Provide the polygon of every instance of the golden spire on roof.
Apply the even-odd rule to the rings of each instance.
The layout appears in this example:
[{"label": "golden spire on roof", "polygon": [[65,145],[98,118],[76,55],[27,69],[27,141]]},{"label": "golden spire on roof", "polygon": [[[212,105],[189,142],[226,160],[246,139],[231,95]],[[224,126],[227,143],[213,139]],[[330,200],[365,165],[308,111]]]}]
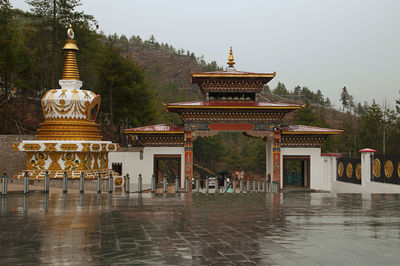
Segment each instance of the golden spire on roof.
[{"label": "golden spire on roof", "polygon": [[67,31],[67,38],[66,43],[62,49],[67,50],[62,77],[63,80],[79,80],[79,74],[76,60],[75,51],[78,51],[79,49],[76,44],[76,40],[74,40],[74,34],[71,23],[70,25],[69,23],[69,27]]},{"label": "golden spire on roof", "polygon": [[233,67],[235,64],[233,55],[232,51],[232,47],[230,47],[230,51],[228,60],[227,65],[228,63],[229,67]]}]

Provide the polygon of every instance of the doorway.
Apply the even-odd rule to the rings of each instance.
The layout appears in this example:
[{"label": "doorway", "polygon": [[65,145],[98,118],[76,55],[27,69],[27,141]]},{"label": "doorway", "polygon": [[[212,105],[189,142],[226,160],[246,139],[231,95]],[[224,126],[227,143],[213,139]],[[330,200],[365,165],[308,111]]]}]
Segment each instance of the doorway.
[{"label": "doorway", "polygon": [[301,187],[310,188],[310,156],[283,156],[283,186],[288,187]]},{"label": "doorway", "polygon": [[164,174],[166,175],[168,184],[172,184],[175,183],[175,178],[178,177],[179,181],[179,185],[180,187],[181,173],[181,155],[154,155],[154,169],[153,173],[155,178],[156,184],[156,185],[162,182]]}]

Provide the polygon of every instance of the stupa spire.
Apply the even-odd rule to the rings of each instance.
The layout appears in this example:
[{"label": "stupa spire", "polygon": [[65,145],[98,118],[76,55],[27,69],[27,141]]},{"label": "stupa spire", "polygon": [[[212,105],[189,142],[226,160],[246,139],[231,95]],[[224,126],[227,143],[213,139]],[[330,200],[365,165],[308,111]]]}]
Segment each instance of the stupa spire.
[{"label": "stupa spire", "polygon": [[74,33],[72,27],[71,23],[67,31],[67,38],[66,43],[63,48],[63,50],[67,50],[65,59],[63,72],[62,77],[63,80],[79,80],[79,74],[76,60],[75,51],[78,51],[79,49],[76,44],[76,40],[74,40]]}]

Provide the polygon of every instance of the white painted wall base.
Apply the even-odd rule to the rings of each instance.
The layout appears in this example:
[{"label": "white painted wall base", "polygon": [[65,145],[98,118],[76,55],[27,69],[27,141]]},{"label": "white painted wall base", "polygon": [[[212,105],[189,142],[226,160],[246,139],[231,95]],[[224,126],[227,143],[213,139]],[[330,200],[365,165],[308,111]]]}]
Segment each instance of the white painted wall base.
[{"label": "white painted wall base", "polygon": [[132,193],[138,190],[138,177],[140,173],[142,176],[142,181],[143,189],[151,189],[151,176],[153,175],[154,165],[154,155],[181,155],[181,165],[180,169],[181,173],[181,187],[184,183],[184,147],[143,147],[143,159],[140,159],[140,151],[133,151],[111,152],[109,154],[109,168],[112,169],[112,163],[122,163],[122,174],[124,175],[129,174],[130,178],[130,189]]},{"label": "white painted wall base", "polygon": [[377,182],[369,182],[368,184],[364,185],[359,185],[350,183],[342,182],[335,181],[332,185],[332,187],[331,192],[336,193],[400,193],[400,185],[390,184],[381,183]]}]

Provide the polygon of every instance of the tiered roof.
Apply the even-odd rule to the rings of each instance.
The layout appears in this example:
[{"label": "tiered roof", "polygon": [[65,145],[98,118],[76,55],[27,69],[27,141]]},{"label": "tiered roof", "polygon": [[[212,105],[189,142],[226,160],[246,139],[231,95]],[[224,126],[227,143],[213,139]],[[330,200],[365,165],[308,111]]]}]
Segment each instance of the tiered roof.
[{"label": "tiered roof", "polygon": [[343,130],[334,129],[318,127],[313,126],[299,125],[288,125],[290,126],[285,126],[281,128],[281,132],[285,135],[290,134],[316,134],[329,135],[340,134],[344,132]]},{"label": "tiered roof", "polygon": [[182,108],[197,108],[216,109],[214,108],[223,109],[231,109],[229,108],[240,109],[298,109],[304,106],[301,105],[286,103],[259,102],[249,101],[250,102],[242,101],[208,101],[210,102],[204,101],[192,101],[188,102],[184,102],[172,103],[166,105],[167,109]]},{"label": "tiered roof", "polygon": [[255,137],[266,138],[266,131],[281,129],[281,138],[283,147],[300,146],[305,146],[309,147],[322,146],[328,135],[343,133],[341,130],[300,125],[294,125],[281,127],[280,124],[286,114],[304,107],[304,105],[289,103],[283,103],[260,101],[258,95],[267,83],[276,76],[276,72],[270,73],[258,73],[238,71],[234,68],[235,64],[231,48],[228,62],[228,66],[225,71],[219,71],[191,73],[191,82],[198,84],[206,100],[172,103],[164,105],[168,111],[178,113],[186,126],[179,126],[163,124],[127,129],[123,132],[136,136],[143,143],[149,143],[147,139],[171,139],[171,135],[179,136],[183,146],[184,133],[186,129],[202,134],[212,134],[220,130],[243,131]]}]

